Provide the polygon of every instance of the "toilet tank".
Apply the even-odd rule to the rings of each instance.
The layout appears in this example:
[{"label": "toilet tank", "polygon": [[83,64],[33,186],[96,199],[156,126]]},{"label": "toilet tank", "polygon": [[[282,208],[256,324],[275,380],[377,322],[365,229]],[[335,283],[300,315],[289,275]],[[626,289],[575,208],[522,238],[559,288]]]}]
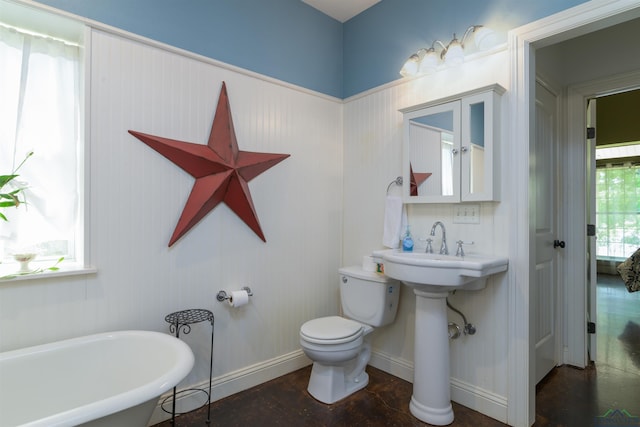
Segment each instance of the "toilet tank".
[{"label": "toilet tank", "polygon": [[349,318],[374,327],[388,325],[395,320],[399,300],[400,282],[375,272],[364,271],[360,265],[340,268],[339,270],[340,292],[343,314]]}]

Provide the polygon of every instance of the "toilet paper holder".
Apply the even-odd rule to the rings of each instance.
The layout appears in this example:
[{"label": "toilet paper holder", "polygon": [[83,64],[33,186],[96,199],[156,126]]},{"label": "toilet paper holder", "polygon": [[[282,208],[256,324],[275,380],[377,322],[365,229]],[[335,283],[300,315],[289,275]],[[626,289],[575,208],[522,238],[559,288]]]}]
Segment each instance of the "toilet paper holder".
[{"label": "toilet paper holder", "polygon": [[[222,302],[230,299],[232,297],[224,290],[220,290],[217,295],[216,298],[219,302]],[[253,296],[251,289],[247,286],[241,288],[241,290],[242,290],[246,291],[249,297]]]}]

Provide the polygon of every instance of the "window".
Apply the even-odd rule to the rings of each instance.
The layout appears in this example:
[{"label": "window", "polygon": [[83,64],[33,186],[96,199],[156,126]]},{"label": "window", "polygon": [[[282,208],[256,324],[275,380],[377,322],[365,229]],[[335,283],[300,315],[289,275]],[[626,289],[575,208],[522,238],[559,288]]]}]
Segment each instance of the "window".
[{"label": "window", "polygon": [[454,153],[453,149],[454,141],[454,134],[445,131],[441,131],[441,150],[442,162],[441,166],[442,174],[442,195],[452,196],[454,194],[453,185],[453,173]]},{"label": "window", "polygon": [[633,254],[640,246],[640,165],[629,163],[628,164],[597,168],[596,175],[596,208],[597,230],[596,239],[597,249],[596,253],[598,257],[621,258],[626,258]]},{"label": "window", "polygon": [[[23,160],[29,151],[34,153],[19,170],[16,184],[26,187],[24,194],[27,204],[4,210],[7,222],[0,220],[0,256],[4,256],[3,263],[12,262],[12,253],[35,252],[40,260],[56,259],[62,256],[69,261],[82,261],[81,246],[82,238],[82,149],[83,139],[81,81],[82,74],[81,47],[76,43],[59,39],[53,34],[43,35],[39,28],[23,29],[17,22],[0,22],[0,91],[2,98],[0,104],[0,174],[10,174]],[[18,15],[24,17],[38,12],[24,8]]]}]

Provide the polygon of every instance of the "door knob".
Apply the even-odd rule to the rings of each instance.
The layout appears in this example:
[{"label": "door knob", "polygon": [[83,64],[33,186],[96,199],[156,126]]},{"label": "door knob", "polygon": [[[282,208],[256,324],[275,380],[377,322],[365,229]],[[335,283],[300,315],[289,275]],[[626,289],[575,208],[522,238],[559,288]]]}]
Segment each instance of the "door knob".
[{"label": "door knob", "polygon": [[554,240],[553,244],[554,248],[559,248],[557,247],[564,248],[565,248],[565,242],[563,241],[558,240]]}]

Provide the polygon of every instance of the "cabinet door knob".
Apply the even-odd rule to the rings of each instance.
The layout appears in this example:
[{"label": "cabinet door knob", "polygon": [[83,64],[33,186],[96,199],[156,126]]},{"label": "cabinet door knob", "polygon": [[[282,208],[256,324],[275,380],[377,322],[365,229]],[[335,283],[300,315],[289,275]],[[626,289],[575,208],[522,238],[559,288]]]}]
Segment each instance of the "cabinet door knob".
[{"label": "cabinet door knob", "polygon": [[460,151],[463,153],[466,153],[468,150],[469,149],[465,146],[462,146]]},{"label": "cabinet door knob", "polygon": [[453,155],[457,155],[458,153],[458,149],[455,148],[454,147],[451,151]]}]

